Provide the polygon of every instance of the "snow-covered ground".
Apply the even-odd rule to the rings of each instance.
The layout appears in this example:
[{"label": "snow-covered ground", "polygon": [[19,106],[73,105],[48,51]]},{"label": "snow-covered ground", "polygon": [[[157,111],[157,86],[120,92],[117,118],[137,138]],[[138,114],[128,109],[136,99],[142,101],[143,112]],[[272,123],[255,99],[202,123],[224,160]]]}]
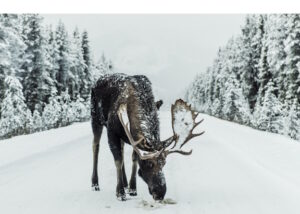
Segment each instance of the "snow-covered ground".
[{"label": "snow-covered ground", "polygon": [[[116,178],[116,172],[111,152],[109,151],[105,130],[101,139],[99,165],[100,192],[91,191],[92,153],[92,133],[89,123],[81,123],[62,128],[0,141],[0,212],[5,214],[18,213],[27,214],[68,213],[74,214],[79,213],[120,213],[159,211],[163,213],[221,213],[236,214],[300,213],[300,144],[283,136],[258,131],[253,129],[217,119],[206,115],[199,115],[206,120],[197,129],[207,131],[204,135],[191,141],[187,147],[193,147],[193,154],[187,157],[176,154],[169,156],[164,170],[168,188],[166,197],[176,201],[176,204],[162,204],[154,203],[145,183],[138,177],[137,183],[138,197],[129,197],[127,202],[118,201],[115,196]],[[171,135],[171,125],[170,112],[160,112],[162,139]],[[131,161],[131,146],[125,146],[125,162],[128,176],[130,175]]]}]

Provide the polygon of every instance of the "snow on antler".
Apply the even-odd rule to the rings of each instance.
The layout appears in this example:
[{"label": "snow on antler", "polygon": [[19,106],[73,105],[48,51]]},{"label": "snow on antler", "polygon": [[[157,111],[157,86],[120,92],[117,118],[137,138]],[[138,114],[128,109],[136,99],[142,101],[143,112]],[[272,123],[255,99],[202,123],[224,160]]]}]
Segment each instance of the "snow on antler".
[{"label": "snow on antler", "polygon": [[172,105],[171,109],[172,117],[172,125],[174,136],[177,136],[175,142],[173,146],[170,150],[167,150],[167,154],[174,153],[178,153],[186,155],[188,155],[192,153],[192,149],[188,152],[180,150],[172,150],[172,149],[176,147],[176,146],[179,141],[180,147],[180,148],[190,140],[195,137],[202,135],[204,131],[200,133],[194,134],[193,131],[203,120],[202,120],[198,122],[195,121],[198,115],[198,113],[191,109],[191,105],[188,105],[187,103],[180,99],[179,99]]}]

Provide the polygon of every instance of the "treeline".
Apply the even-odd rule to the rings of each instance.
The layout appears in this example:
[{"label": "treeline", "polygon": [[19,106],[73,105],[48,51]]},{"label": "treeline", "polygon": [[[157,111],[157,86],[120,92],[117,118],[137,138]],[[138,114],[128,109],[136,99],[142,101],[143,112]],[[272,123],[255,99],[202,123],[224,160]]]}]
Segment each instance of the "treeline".
[{"label": "treeline", "polygon": [[251,126],[258,129],[289,136],[294,139],[300,139],[299,125],[300,81],[300,14],[271,14],[269,15],[248,15],[239,35],[229,40],[225,47],[220,48],[212,66],[208,68],[206,72],[199,73],[186,92],[186,99],[193,104],[195,108],[202,112],[224,119]]},{"label": "treeline", "polygon": [[0,14],[0,139],[22,134],[34,132],[67,125],[73,122],[79,121],[83,121],[89,118],[90,110],[90,89],[93,82],[105,73],[112,71],[112,63],[103,56],[98,62],[94,62],[92,55],[87,31],[80,32],[77,28],[71,33],[67,31],[65,25],[60,21],[54,30],[51,26],[44,26],[43,19],[39,14]]}]

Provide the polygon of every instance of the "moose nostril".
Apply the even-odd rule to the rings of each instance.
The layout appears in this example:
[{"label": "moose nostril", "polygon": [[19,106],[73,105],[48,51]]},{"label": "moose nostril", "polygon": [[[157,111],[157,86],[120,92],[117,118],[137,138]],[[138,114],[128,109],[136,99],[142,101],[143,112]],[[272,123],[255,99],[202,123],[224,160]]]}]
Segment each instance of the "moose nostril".
[{"label": "moose nostril", "polygon": [[159,196],[158,196],[155,194],[153,194],[153,198],[155,201],[159,201],[163,200],[163,197]]}]

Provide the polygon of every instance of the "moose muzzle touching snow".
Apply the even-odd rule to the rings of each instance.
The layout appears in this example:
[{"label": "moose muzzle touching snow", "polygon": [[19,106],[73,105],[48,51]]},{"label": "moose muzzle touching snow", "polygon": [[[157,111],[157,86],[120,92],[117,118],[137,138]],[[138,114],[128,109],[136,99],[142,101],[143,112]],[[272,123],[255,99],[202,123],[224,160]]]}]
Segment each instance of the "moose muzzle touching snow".
[{"label": "moose muzzle touching snow", "polygon": [[[154,200],[163,200],[166,193],[166,183],[163,170],[168,155],[176,153],[184,155],[190,155],[193,150],[185,151],[181,149],[188,141],[195,137],[202,135],[204,132],[195,134],[193,131],[202,121],[196,122],[197,113],[191,109],[190,105],[180,99],[173,104],[171,109],[172,119],[173,136],[163,141],[160,140],[159,122],[157,112],[162,104],[162,101],[155,102],[152,91],[151,84],[147,77],[140,75],[130,76],[123,74],[112,74],[105,75],[99,79],[92,89],[91,104],[92,127],[94,136],[93,143],[93,164],[92,187],[95,191],[100,191],[98,180],[98,172],[97,168],[98,162],[99,144],[102,132],[103,126],[106,126],[109,146],[114,158],[117,171],[117,183],[116,194],[119,199],[126,200],[126,196],[125,189],[128,189],[128,193],[133,196],[137,195],[136,186],[136,179],[137,167],[139,166],[138,175],[148,184],[149,193],[153,196]],[[132,159],[133,163],[131,177],[128,185],[124,164],[124,143],[130,144],[133,149]]]}]

